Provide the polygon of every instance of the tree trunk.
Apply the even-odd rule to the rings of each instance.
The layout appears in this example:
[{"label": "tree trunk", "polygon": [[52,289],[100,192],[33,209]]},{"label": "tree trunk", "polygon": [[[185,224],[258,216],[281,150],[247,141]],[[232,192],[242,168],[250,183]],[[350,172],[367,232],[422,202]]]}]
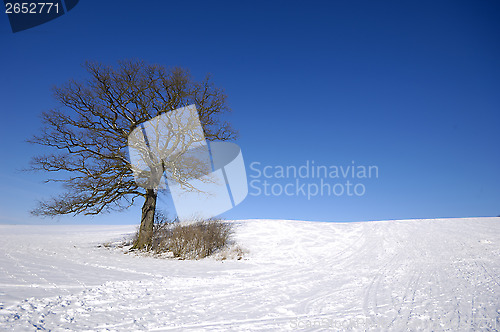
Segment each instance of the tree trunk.
[{"label": "tree trunk", "polygon": [[140,225],[138,237],[132,248],[133,249],[141,249],[149,247],[151,243],[153,233],[154,217],[155,213],[156,205],[157,194],[154,189],[147,189],[146,192],[145,201],[142,210],[141,225]]}]

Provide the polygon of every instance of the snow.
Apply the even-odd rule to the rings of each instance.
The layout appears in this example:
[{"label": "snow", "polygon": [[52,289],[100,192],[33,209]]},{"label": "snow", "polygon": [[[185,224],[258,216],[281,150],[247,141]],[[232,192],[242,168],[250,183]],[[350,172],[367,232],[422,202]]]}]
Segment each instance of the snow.
[{"label": "snow", "polygon": [[253,220],[235,221],[235,238],[248,252],[243,260],[216,260],[182,261],[125,254],[125,248],[106,248],[98,245],[123,239],[135,230],[135,226],[38,226],[0,225],[0,331],[46,330],[63,331],[120,331],[143,330],[159,331],[180,330],[200,331],[297,330],[412,331],[500,331],[500,218],[457,219],[418,220],[336,223],[273,220]]}]

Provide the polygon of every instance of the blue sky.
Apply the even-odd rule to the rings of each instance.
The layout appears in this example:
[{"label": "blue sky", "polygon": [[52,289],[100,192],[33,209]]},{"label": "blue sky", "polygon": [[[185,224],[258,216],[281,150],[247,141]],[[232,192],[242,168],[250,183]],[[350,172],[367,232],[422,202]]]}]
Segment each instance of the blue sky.
[{"label": "blue sky", "polygon": [[[328,221],[355,221],[393,219],[492,216],[500,215],[500,24],[500,3],[493,1],[379,1],[305,2],[271,1],[265,2],[82,1],[66,15],[29,30],[12,34],[6,14],[0,14],[1,62],[0,105],[3,122],[0,147],[3,158],[0,167],[0,223],[49,223],[53,220],[40,220],[29,215],[37,200],[61,192],[57,186],[42,184],[45,175],[19,172],[40,149],[24,141],[40,129],[39,113],[57,105],[51,95],[51,87],[73,78],[86,78],[81,65],[87,59],[112,64],[121,59],[136,58],[169,66],[181,66],[189,69],[196,79],[211,73],[214,82],[226,90],[233,113],[228,118],[239,132],[239,143],[249,176],[257,174],[249,168],[252,162],[259,162],[261,166],[300,166],[308,162],[328,166],[373,165],[379,169],[378,178],[352,180],[365,186],[365,195],[316,196],[309,199],[300,195],[251,195],[235,208],[223,215],[227,218],[273,218]],[[140,208],[140,204],[127,212],[93,217],[57,217],[56,222],[83,223],[139,223]],[[283,186],[297,179],[272,179],[269,183]],[[344,183],[346,179],[325,179],[329,184]],[[159,204],[168,210],[169,200],[164,198]],[[307,184],[319,180],[301,179]]]}]

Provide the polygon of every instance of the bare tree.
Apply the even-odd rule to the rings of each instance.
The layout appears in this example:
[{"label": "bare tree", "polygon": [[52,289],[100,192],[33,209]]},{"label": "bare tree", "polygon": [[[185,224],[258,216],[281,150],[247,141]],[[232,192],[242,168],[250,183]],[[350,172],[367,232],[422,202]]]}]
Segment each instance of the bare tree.
[{"label": "bare tree", "polygon": [[143,188],[136,183],[128,157],[127,138],[136,127],[161,114],[192,104],[196,105],[205,137],[212,141],[233,139],[236,134],[228,123],[221,120],[219,116],[228,111],[226,96],[222,90],[214,86],[209,77],[201,81],[194,81],[187,70],[179,68],[168,69],[163,66],[147,64],[141,60],[121,61],[114,67],[92,62],[85,62],[84,67],[91,77],[84,81],[71,80],[62,86],[54,88],[54,96],[60,104],[58,108],[42,113],[43,130],[41,134],[31,138],[29,142],[53,148],[53,153],[33,157],[30,169],[56,173],[58,177],[51,177],[45,182],[60,181],[65,189],[63,194],[41,202],[31,213],[40,216],[52,216],[70,214],[94,215],[104,212],[124,210],[133,205],[138,196],[144,198],[139,235],[134,247],[141,248],[148,246],[151,242],[158,190],[153,188]]}]

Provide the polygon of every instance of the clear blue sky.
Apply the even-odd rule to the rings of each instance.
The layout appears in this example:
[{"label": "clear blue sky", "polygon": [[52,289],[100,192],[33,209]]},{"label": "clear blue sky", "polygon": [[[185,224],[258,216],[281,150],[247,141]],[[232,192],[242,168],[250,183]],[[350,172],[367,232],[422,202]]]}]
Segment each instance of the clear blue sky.
[{"label": "clear blue sky", "polygon": [[[156,63],[189,68],[196,79],[212,72],[214,82],[226,90],[233,113],[229,119],[241,134],[237,142],[241,147],[249,175],[256,175],[250,168],[252,161],[267,165],[300,166],[313,159],[316,165],[377,165],[379,178],[353,180],[363,184],[366,190],[363,196],[321,196],[314,197],[249,195],[244,202],[226,214],[227,218],[274,218],[331,221],[351,221],[418,218],[496,216],[500,213],[500,3],[496,1],[366,1],[300,2],[280,1],[252,2],[126,1],[82,1],[69,13],[46,24],[13,34],[5,14],[0,12],[1,66],[0,108],[2,113],[0,180],[0,222],[31,223],[39,221],[28,213],[37,200],[60,192],[56,186],[42,184],[45,175],[18,172],[40,148],[23,142],[40,129],[39,113],[56,105],[49,89],[72,78],[85,78],[81,64],[84,60],[96,60],[111,64],[120,59],[137,58]],[[139,205],[127,213],[106,215],[95,218],[58,218],[59,222],[139,223]],[[296,179],[267,179],[282,186]],[[344,179],[324,179],[332,185]]]}]

